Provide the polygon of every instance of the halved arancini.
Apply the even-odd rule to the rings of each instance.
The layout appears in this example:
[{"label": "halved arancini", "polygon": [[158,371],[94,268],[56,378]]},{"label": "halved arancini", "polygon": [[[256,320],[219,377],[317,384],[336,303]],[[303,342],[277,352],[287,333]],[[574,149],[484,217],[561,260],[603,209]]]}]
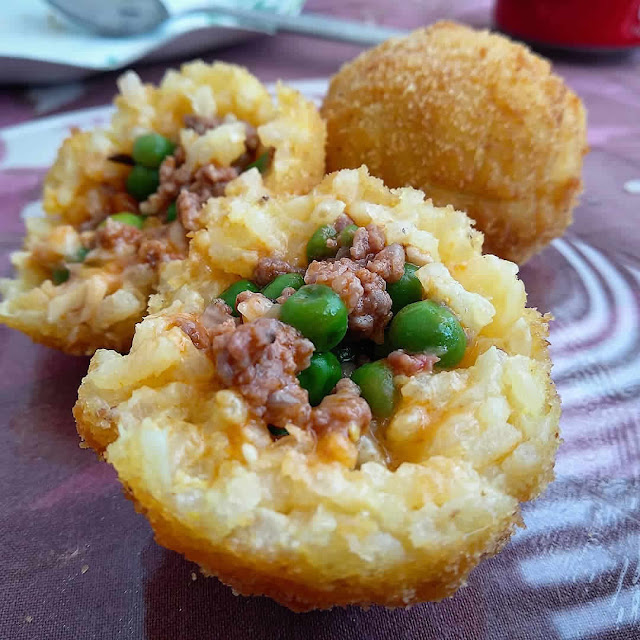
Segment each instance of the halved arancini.
[{"label": "halved arancini", "polygon": [[[94,355],[74,410],[81,438],[114,466],[128,494],[152,524],[159,543],[180,552],[243,595],[264,594],[297,611],[351,604],[400,606],[452,596],[480,560],[501,550],[521,521],[518,504],[536,497],[553,477],[560,406],[550,375],[546,318],[526,306],[526,294],[515,264],[481,253],[482,237],[465,213],[436,205],[412,188],[390,190],[363,168],[330,174],[306,196],[269,196],[254,174],[241,175],[225,199],[209,200],[185,261],[172,264],[151,303],[154,312],[138,325],[129,355],[101,350]],[[356,351],[356,366],[371,359],[392,373],[392,412],[386,416],[364,384],[360,390],[350,379],[346,360],[341,361],[343,379],[311,407],[300,371],[313,366],[315,331],[334,322],[332,315],[300,331],[282,320],[299,317],[284,308],[308,303],[319,292],[329,300],[337,292],[349,313],[345,339],[329,351],[343,358],[342,346]],[[455,363],[445,360],[446,350],[375,355],[386,343],[362,310],[374,297],[377,303],[369,315],[393,325],[402,311],[390,312],[386,289],[394,277],[390,267],[397,256],[416,266],[424,300],[462,327],[465,341]],[[244,278],[257,281],[265,263],[280,273],[299,273],[306,283],[273,299],[248,289],[226,304],[228,287]],[[335,292],[335,270],[343,267],[363,284],[353,305],[344,288]],[[328,258],[308,257],[310,237],[324,228]]]},{"label": "halved arancini", "polygon": [[292,89],[278,84],[275,99],[247,69],[230,64],[193,62],[167,72],[159,86],[144,85],[132,71],[121,76],[111,124],[105,129],[72,132],[62,145],[44,183],[44,218],[28,219],[24,249],[12,255],[17,277],[0,281],[0,321],[29,335],[32,339],[72,354],[91,354],[100,346],[123,351],[129,349],[135,325],[145,315],[149,296],[156,288],[160,268],[168,262],[186,257],[190,233],[199,227],[198,217],[201,206],[208,198],[223,196],[226,186],[244,172],[259,173],[269,193],[303,193],[319,182],[324,174],[325,126],[314,105]]}]

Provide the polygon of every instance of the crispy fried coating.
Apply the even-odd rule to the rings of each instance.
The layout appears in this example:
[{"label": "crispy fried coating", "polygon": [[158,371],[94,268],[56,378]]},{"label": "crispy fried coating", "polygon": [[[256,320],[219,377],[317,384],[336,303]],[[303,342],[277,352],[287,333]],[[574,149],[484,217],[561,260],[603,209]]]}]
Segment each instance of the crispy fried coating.
[{"label": "crispy fried coating", "polygon": [[[484,557],[500,550],[520,523],[519,503],[536,497],[551,479],[558,441],[559,401],[550,377],[546,318],[526,306],[526,295],[514,264],[481,253],[482,237],[463,212],[436,207],[413,188],[390,190],[363,168],[330,174],[309,195],[264,198],[249,174],[236,184],[234,196],[206,204],[206,227],[195,233],[188,259],[168,266],[152,303],[156,311],[139,324],[128,356],[100,349],[93,358],[74,410],[80,437],[114,466],[136,507],[148,517],[161,544],[179,551],[243,595],[265,594],[296,611],[350,604],[400,606],[447,597],[463,584],[470,570]],[[221,388],[214,361],[176,323],[176,317],[199,319],[212,300],[235,278],[248,277],[261,259],[274,255],[297,267],[306,266],[305,243],[319,225],[331,223],[346,212],[360,227],[372,223],[384,229],[386,244],[403,244],[410,259],[418,265],[425,296],[446,304],[457,314],[470,339],[462,364],[453,370],[396,377],[401,398],[391,419],[370,425],[378,444],[362,435],[356,465],[343,455],[338,433],[332,451],[318,451],[314,434],[298,424],[287,424],[288,436],[275,439],[237,389]]]},{"label": "crispy fried coating", "polygon": [[[325,126],[315,106],[291,88],[279,84],[273,99],[261,82],[242,67],[221,63],[192,62],[167,72],[159,86],[146,85],[131,71],[119,78],[119,93],[115,100],[116,109],[109,128],[73,132],[62,145],[45,181],[43,199],[46,218],[29,221],[24,249],[12,255],[16,278],[0,280],[0,321],[23,332],[36,341],[72,354],[91,354],[100,347],[125,351],[130,347],[134,326],[145,314],[149,295],[155,291],[160,263],[186,255],[187,237],[175,223],[169,232],[171,244],[154,239],[127,252],[125,246],[115,253],[93,252],[87,261],[70,266],[82,245],[83,235],[110,213],[135,210],[136,204],[124,189],[129,167],[108,160],[115,154],[130,154],[136,137],[149,131],[159,133],[180,144],[188,169],[211,164],[228,168],[245,150],[246,122],[265,148],[272,149],[270,166],[259,182],[267,193],[303,193],[319,182],[324,174]],[[224,120],[223,125],[202,135],[189,128],[184,118],[194,114],[205,119]],[[56,286],[52,281],[52,272],[63,264],[68,271],[68,280]]]},{"label": "crispy fried coating", "polygon": [[485,236],[485,251],[521,264],[562,233],[572,221],[572,212],[582,188],[581,172],[583,156],[586,152],[586,116],[581,100],[551,70],[549,62],[506,38],[449,22],[440,22],[401,38],[390,40],[345,64],[332,80],[321,111],[328,125],[327,170],[358,167],[363,163],[391,187],[412,186],[422,190],[439,205],[451,204],[468,213]]}]

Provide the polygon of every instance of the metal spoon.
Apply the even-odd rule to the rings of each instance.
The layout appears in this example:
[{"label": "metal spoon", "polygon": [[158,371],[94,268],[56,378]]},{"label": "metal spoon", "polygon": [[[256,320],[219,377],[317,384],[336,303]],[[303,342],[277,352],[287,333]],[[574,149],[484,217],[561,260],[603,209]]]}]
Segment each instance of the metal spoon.
[{"label": "metal spoon", "polygon": [[161,0],[44,0],[57,9],[72,21],[89,30],[104,36],[116,37],[131,36],[146,33],[156,28],[169,19],[181,15],[204,12],[236,18],[241,22],[243,27],[269,33],[280,31],[369,46],[377,44],[393,36],[406,35],[405,31],[358,22],[332,18],[318,14],[284,15],[264,11],[239,9],[214,2],[207,2],[200,7],[187,10],[181,13],[171,15]]}]

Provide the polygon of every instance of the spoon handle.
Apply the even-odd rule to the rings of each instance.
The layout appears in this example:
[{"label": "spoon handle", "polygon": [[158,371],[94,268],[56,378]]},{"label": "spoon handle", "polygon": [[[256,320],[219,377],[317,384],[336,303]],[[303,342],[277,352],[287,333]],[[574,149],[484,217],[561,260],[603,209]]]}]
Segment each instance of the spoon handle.
[{"label": "spoon handle", "polygon": [[406,31],[354,21],[332,18],[324,15],[308,13],[294,16],[273,13],[265,11],[239,9],[213,3],[202,6],[199,10],[235,17],[243,21],[243,26],[253,26],[257,29],[264,31],[292,33],[368,46],[376,45],[392,37],[407,35]]}]

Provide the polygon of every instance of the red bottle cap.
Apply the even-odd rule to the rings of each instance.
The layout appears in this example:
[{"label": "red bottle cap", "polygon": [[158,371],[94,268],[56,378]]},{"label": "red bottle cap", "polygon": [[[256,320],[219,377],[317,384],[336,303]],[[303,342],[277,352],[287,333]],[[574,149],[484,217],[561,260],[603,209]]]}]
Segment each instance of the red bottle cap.
[{"label": "red bottle cap", "polygon": [[553,47],[587,50],[620,50],[640,46],[640,0],[497,0],[495,8],[495,20],[499,29],[521,40]]}]

